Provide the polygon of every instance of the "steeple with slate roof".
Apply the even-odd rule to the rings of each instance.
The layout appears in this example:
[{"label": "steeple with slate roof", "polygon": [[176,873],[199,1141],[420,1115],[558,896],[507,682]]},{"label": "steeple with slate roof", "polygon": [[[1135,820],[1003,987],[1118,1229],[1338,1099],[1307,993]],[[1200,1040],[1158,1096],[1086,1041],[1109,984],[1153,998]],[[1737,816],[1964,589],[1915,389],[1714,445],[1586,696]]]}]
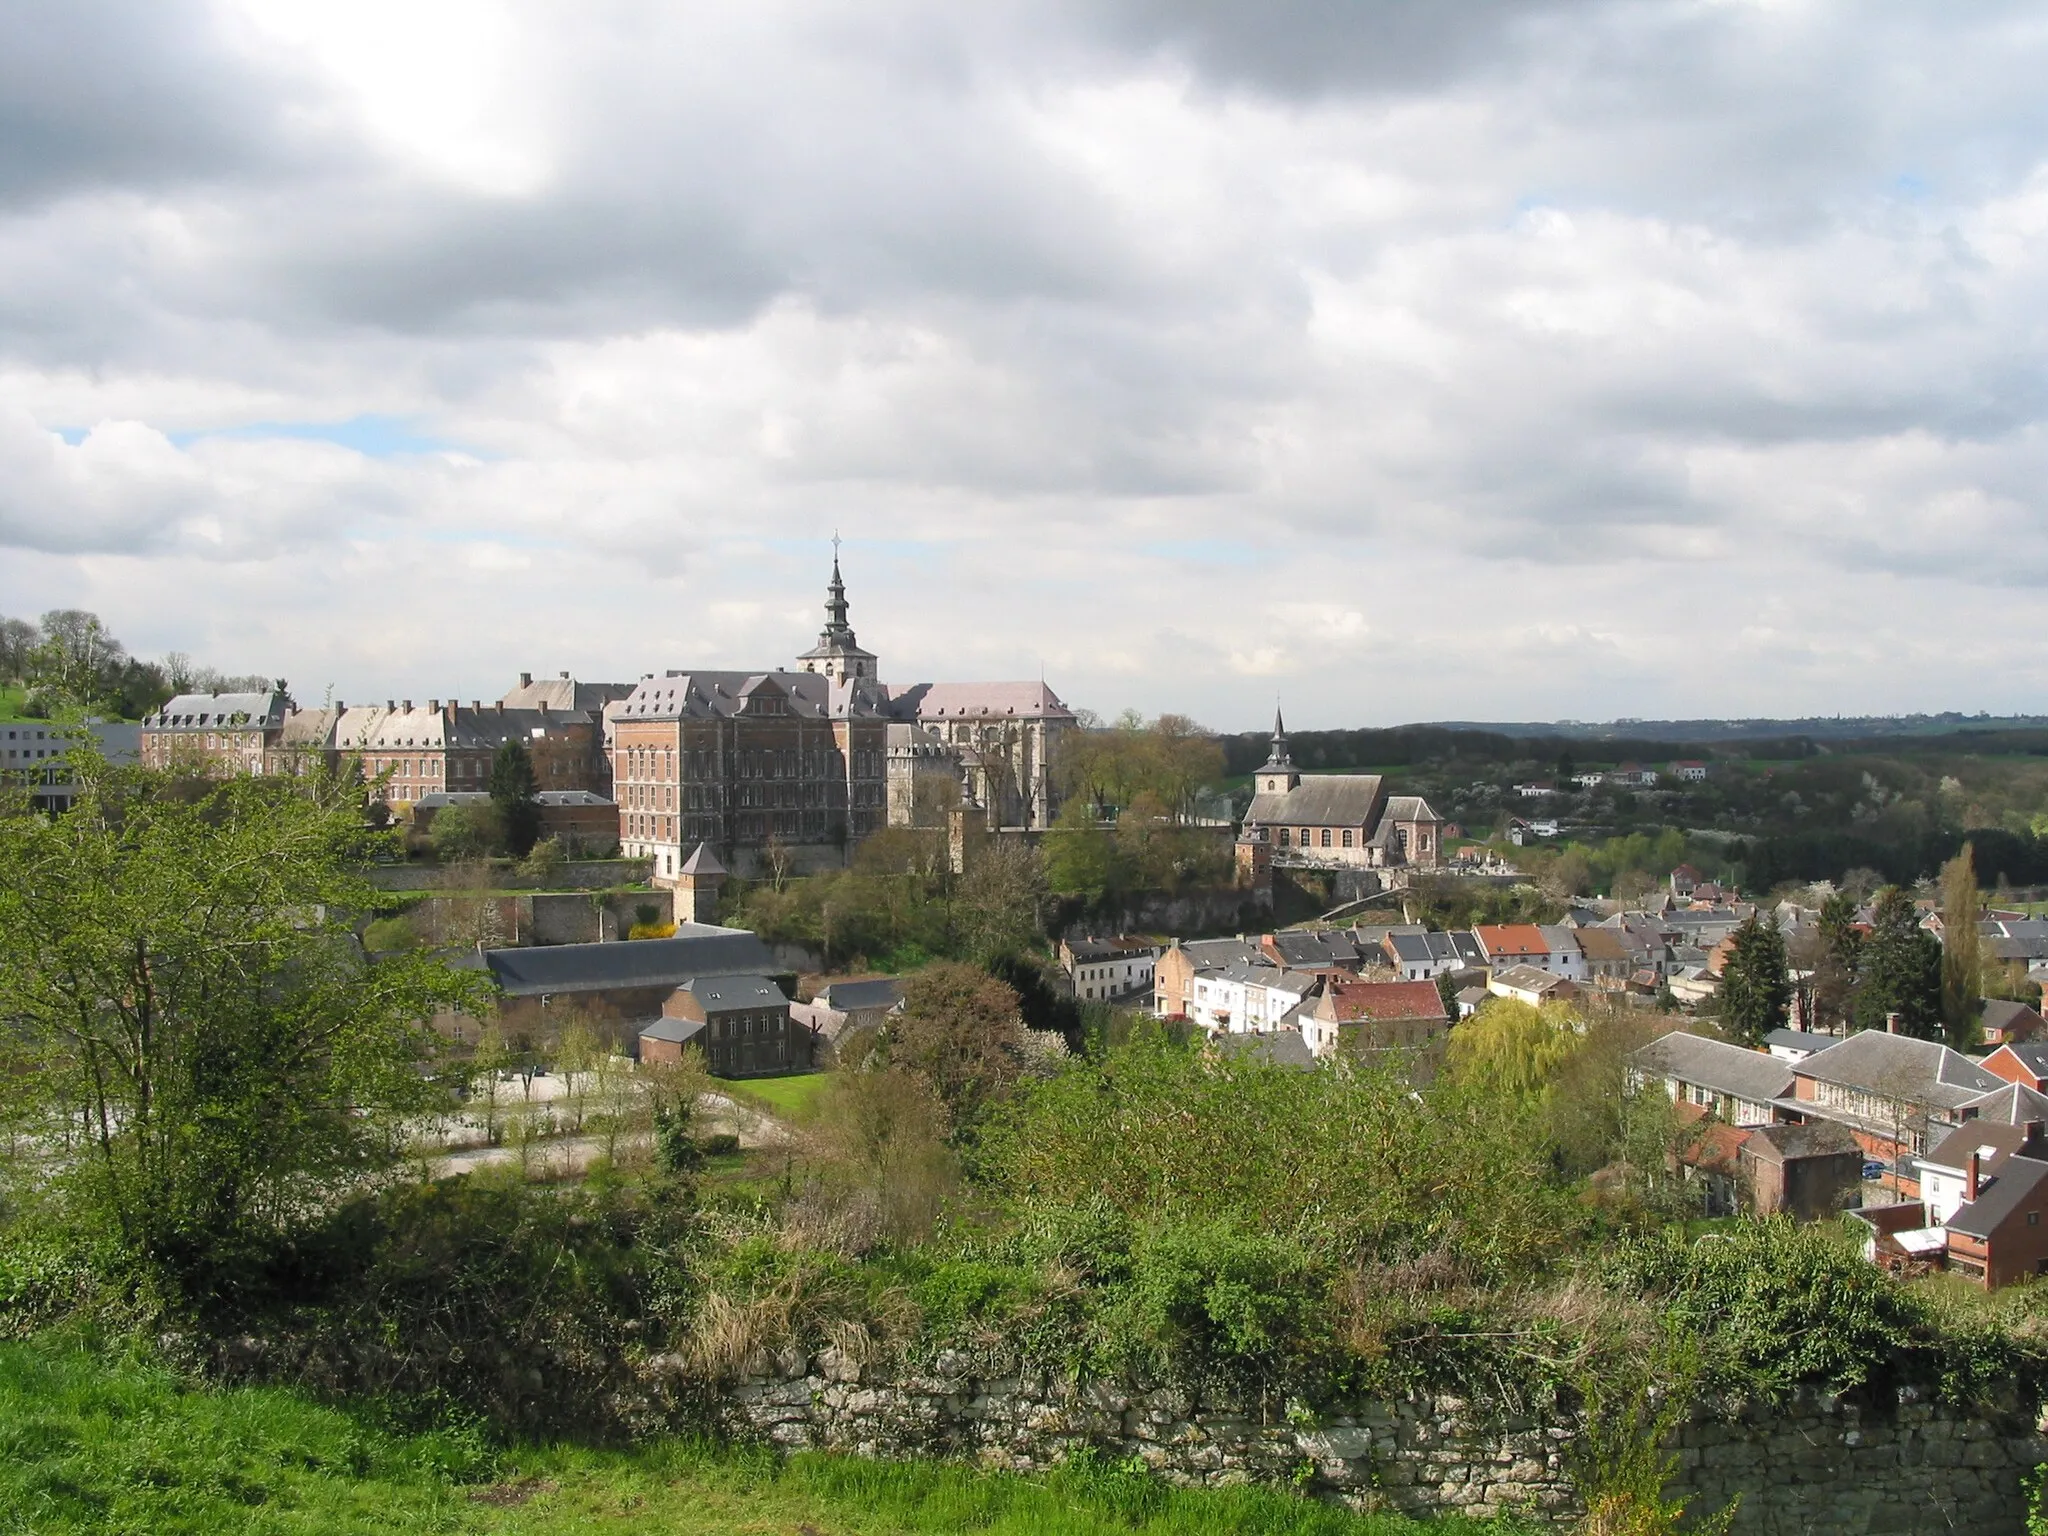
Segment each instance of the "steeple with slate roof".
[{"label": "steeple with slate roof", "polygon": [[836,682],[857,679],[875,680],[878,676],[878,657],[860,647],[848,620],[848,604],[838,558],[838,540],[835,535],[832,571],[825,604],[826,622],[816,645],[797,659],[798,669],[804,672],[822,674]]},{"label": "steeple with slate roof", "polygon": [[1292,761],[1280,708],[1276,705],[1275,723],[1268,760],[1258,771],[1256,779],[1258,794],[1284,794],[1296,788],[1301,782],[1300,773]]}]

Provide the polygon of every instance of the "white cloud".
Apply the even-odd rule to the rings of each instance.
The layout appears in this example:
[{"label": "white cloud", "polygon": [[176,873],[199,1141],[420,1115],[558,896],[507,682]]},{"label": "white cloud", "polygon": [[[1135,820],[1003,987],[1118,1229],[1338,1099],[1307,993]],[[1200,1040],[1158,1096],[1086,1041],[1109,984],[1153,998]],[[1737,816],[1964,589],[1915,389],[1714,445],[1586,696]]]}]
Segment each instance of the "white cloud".
[{"label": "white cloud", "polygon": [[[0,611],[95,605],[135,648],[177,648],[368,694],[494,693],[521,668],[623,677],[680,663],[769,664],[809,643],[828,534],[846,532],[856,623],[893,677],[1047,673],[1075,703],[1256,725],[1277,687],[1298,723],[2047,705],[2040,677],[2007,640],[2037,625],[2044,564],[2048,180],[2048,30],[2035,7],[1642,4],[1165,6],[1142,0],[1036,6],[541,6],[81,4],[66,28],[0,26]],[[394,421],[420,442],[361,452],[348,423]]]}]

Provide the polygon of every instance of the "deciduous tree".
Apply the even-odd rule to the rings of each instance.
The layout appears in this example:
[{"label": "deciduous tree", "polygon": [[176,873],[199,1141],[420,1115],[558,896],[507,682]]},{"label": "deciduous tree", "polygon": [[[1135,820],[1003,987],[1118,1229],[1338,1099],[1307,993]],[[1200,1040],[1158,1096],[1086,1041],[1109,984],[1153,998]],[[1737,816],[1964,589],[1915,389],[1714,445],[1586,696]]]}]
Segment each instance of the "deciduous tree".
[{"label": "deciduous tree", "polygon": [[131,1254],[173,1275],[196,1276],[203,1260],[316,1209],[357,1179],[398,1156],[401,1114],[423,1107],[432,1090],[416,1067],[434,1048],[424,1023],[435,1011],[474,1004],[481,982],[417,951],[369,961],[346,915],[374,907],[375,894],[358,872],[373,850],[355,790],[330,778],[239,778],[215,784],[139,769],[118,769],[83,751],[72,758],[80,792],[73,810],[55,819],[0,813],[0,1010],[37,1066],[15,1089],[37,1093],[53,1137],[66,1125],[84,1133],[49,1170]]},{"label": "deciduous tree", "polygon": [[1980,1008],[1984,987],[1984,948],[1978,926],[1981,915],[1981,902],[1974,867],[1974,848],[1966,842],[1958,854],[1943,865],[1941,872],[1941,912],[1943,925],[1941,973],[1941,1012],[1949,1043],[1957,1049],[1968,1050],[1981,1044]]}]

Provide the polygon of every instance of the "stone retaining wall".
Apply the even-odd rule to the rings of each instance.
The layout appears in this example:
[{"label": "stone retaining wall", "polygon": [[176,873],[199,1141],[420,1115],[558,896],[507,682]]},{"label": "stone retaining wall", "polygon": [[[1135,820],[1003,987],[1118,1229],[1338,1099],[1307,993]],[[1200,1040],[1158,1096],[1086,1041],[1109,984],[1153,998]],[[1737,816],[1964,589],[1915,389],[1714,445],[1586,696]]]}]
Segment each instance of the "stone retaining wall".
[{"label": "stone retaining wall", "polygon": [[[1317,1414],[1166,1389],[1147,1391],[1096,1383],[1077,1389],[1031,1377],[978,1378],[964,1355],[941,1356],[928,1375],[876,1373],[830,1351],[757,1371],[730,1386],[722,1402],[729,1426],[785,1449],[826,1448],[873,1456],[959,1456],[1018,1471],[1045,1470],[1084,1445],[1117,1459],[1135,1456],[1169,1481],[1195,1486],[1257,1481],[1296,1485],[1361,1509],[1484,1515],[1520,1511],[1561,1524],[1580,1511],[1564,1454],[1577,1426],[1569,1416],[1530,1415],[1491,1422],[1451,1396],[1361,1402]],[[1905,1395],[1882,1412],[1818,1395],[1769,1411],[1703,1407],[1676,1434],[1679,1482],[1698,1514],[1742,1496],[1733,1531],[1765,1536],[1824,1531],[2025,1536],[2022,1472],[2048,1456],[2031,1417],[1971,1418]]]}]

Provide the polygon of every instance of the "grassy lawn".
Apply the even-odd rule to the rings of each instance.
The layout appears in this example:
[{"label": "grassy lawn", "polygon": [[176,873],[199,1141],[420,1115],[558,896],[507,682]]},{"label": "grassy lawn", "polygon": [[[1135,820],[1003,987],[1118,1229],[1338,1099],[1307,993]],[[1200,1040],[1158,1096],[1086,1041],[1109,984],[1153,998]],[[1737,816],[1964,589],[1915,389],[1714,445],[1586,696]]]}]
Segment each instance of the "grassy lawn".
[{"label": "grassy lawn", "polygon": [[803,1533],[819,1536],[984,1532],[1005,1536],[1227,1536],[1411,1536],[1510,1531],[1510,1526],[1358,1517],[1277,1491],[1184,1492],[1107,1467],[1069,1469],[1040,1480],[934,1463],[874,1463],[816,1454],[780,1463],[767,1454],[670,1439],[631,1449],[533,1448],[493,1453],[470,1436],[392,1434],[348,1413],[278,1389],[194,1390],[148,1364],[114,1360],[48,1338],[0,1347],[0,1533],[150,1533],[154,1536],[400,1532],[520,1533],[525,1536],[642,1532],[679,1536]]},{"label": "grassy lawn", "polygon": [[22,718],[21,709],[26,699],[26,690],[16,686],[0,685],[0,721],[9,721]]},{"label": "grassy lawn", "polygon": [[739,1098],[754,1101],[775,1115],[799,1119],[803,1118],[832,1079],[829,1072],[810,1072],[790,1076],[722,1081],[720,1087]]}]

